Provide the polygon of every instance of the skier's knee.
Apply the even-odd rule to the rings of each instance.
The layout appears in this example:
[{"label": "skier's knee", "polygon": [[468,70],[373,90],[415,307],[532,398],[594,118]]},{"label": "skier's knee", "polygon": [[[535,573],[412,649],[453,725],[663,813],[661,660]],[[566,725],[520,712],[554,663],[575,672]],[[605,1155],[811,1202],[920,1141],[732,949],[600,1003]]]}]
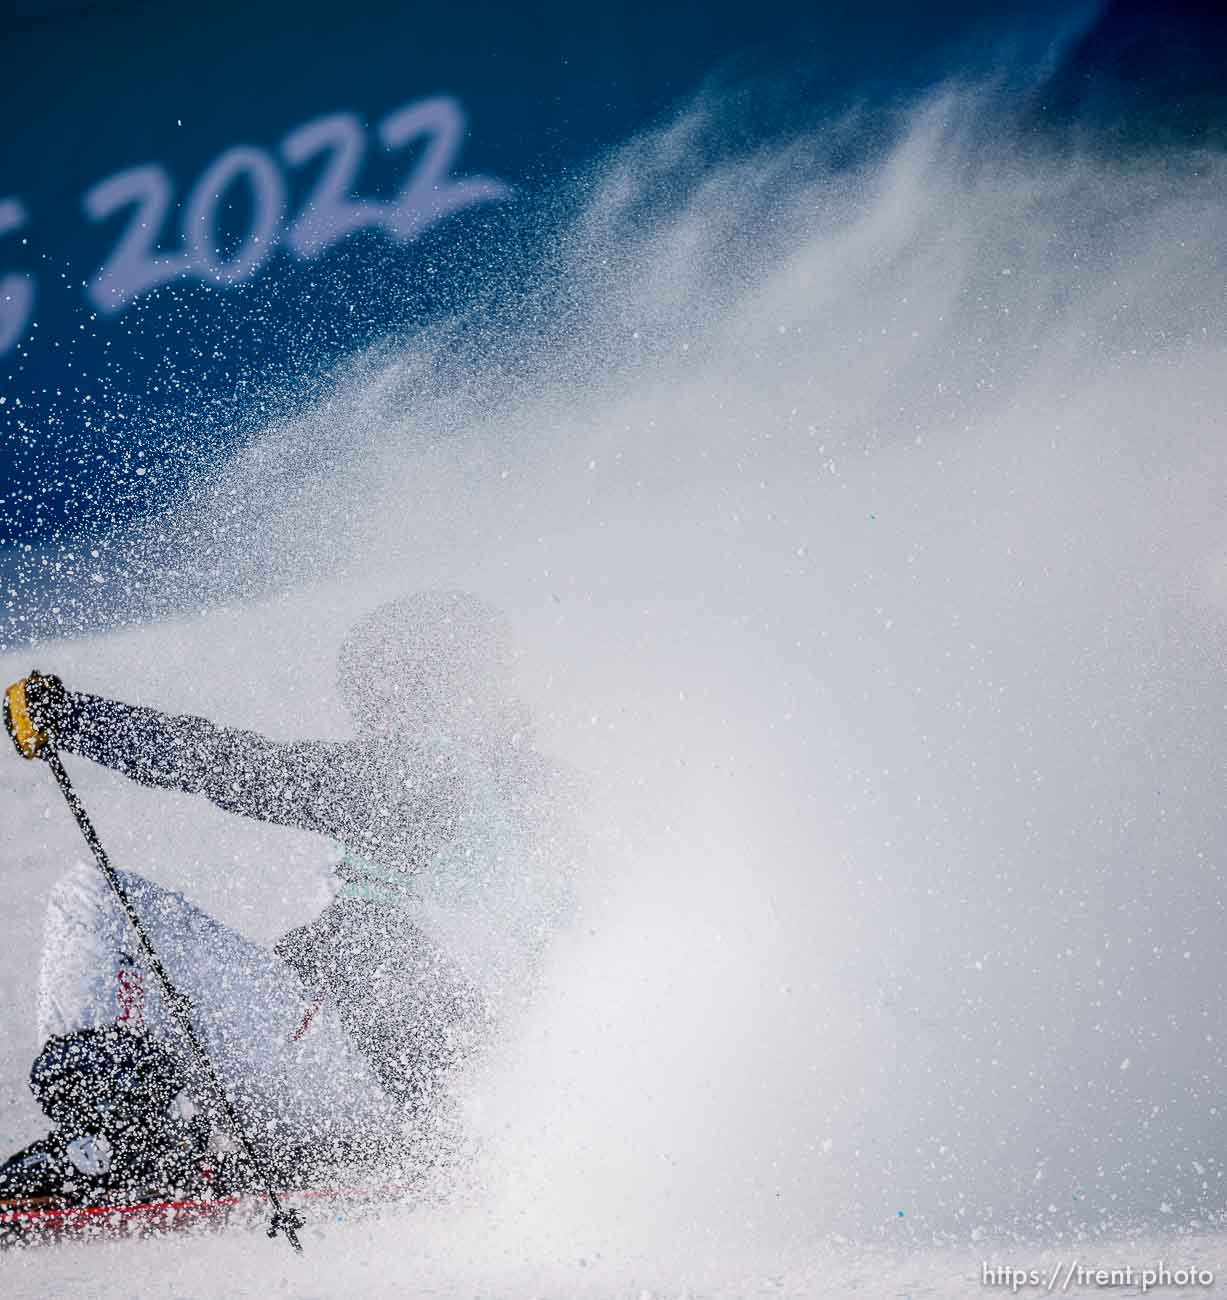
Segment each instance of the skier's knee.
[{"label": "skier's knee", "polygon": [[[60,965],[70,960],[70,955],[76,950],[79,959],[83,953],[126,949],[126,922],[106,880],[95,867],[79,864],[64,874],[50,890],[44,920],[44,958]],[[121,878],[126,889],[133,892],[140,878],[124,874]]]},{"label": "skier's knee", "polygon": [[83,863],[78,863],[57,880],[50,891],[47,908],[49,923],[56,920],[71,925],[78,923],[86,924],[106,910],[110,901],[106,883],[98,870]]}]

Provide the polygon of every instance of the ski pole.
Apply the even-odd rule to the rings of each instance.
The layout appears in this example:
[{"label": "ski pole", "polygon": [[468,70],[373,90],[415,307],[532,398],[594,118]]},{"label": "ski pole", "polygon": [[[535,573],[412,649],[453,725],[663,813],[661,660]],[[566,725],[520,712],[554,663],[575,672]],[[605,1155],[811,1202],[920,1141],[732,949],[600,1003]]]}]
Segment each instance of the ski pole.
[{"label": "ski pole", "polygon": [[190,1047],[226,1117],[233,1134],[265,1189],[273,1210],[268,1230],[269,1237],[283,1234],[295,1251],[301,1253],[302,1248],[297,1234],[305,1221],[295,1209],[283,1206],[272,1184],[271,1179],[251,1144],[208,1054],[192,1025],[190,1000],[176,989],[160,960],[118,875],[111,865],[94,828],[54,746],[52,737],[39,752],[49,766],[102,873],[121,906],[160,985],[173,1020]]}]

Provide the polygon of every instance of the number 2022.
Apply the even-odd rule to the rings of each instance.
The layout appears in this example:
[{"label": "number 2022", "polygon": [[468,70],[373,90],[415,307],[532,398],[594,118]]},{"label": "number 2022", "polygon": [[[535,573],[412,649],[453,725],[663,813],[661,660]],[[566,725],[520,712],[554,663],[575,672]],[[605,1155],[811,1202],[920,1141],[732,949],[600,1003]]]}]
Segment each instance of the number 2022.
[{"label": "number 2022", "polygon": [[[507,198],[511,189],[500,180],[484,176],[452,176],[451,170],[461,148],[466,116],[457,101],[446,95],[412,102],[381,119],[376,128],[382,147],[396,151],[422,140],[425,144],[395,197],[387,201],[356,198],[353,194],[369,138],[359,116],[344,111],[317,118],[290,132],[280,145],[281,163],[294,168],[323,155],[326,161],[310,195],[286,227],[287,193],[280,166],[268,152],[245,144],[230,148],[213,161],[197,181],[183,206],[180,249],[171,252],[158,245],[175,194],[172,180],[164,167],[154,163],[128,169],[95,185],[84,195],[84,211],[97,222],[127,208],[133,209],[116,246],[86,288],[87,299],[101,314],[115,315],[152,290],[179,278],[194,277],[224,287],[253,278],[280,244],[302,259],[315,258],[359,228],[380,227],[402,241],[410,241],[451,213]],[[0,355],[16,345],[32,317],[36,285],[30,275],[0,277]],[[217,208],[231,187],[244,180],[251,190],[251,221],[240,245],[223,259],[216,250]],[[26,225],[27,212],[16,200],[0,201],[0,236]]]}]

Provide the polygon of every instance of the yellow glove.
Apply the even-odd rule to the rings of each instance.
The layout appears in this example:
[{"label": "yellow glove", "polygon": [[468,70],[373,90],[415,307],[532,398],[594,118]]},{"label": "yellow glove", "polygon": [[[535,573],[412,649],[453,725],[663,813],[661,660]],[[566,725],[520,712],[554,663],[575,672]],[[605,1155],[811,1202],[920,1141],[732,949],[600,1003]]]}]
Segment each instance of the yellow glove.
[{"label": "yellow glove", "polygon": [[39,757],[53,740],[55,724],[62,716],[67,706],[66,692],[59,678],[32,671],[30,675],[7,688],[4,697],[4,717],[5,725],[20,755],[29,760]]}]

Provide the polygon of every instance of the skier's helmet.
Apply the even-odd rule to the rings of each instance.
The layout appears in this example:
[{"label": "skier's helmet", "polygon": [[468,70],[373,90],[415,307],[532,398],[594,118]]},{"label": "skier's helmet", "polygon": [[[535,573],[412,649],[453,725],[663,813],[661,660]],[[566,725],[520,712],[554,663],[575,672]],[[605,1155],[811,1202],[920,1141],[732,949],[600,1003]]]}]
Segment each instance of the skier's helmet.
[{"label": "skier's helmet", "polygon": [[514,685],[514,654],[507,620],[497,609],[468,592],[426,590],[380,606],[348,633],[338,656],[338,683],[341,695],[362,729],[378,734],[442,734],[470,741],[507,743],[524,730],[524,718]]}]

